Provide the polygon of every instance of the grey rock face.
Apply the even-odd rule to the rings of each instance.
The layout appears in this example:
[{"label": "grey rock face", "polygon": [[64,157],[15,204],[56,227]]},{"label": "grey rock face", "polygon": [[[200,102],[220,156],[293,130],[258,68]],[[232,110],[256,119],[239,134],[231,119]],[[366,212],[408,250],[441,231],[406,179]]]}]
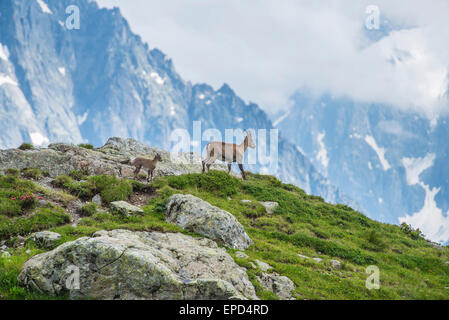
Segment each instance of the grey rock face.
[{"label": "grey rock face", "polygon": [[75,241],[66,243],[52,251],[35,256],[25,263],[18,277],[19,283],[27,288],[53,295],[69,292],[72,299],[117,299],[126,300],[147,299],[156,300],[175,299],[235,299],[256,298],[254,288],[248,278],[244,268],[239,267],[225,251],[217,247],[216,243],[208,239],[199,239],[180,234],[171,234],[136,232],[120,230],[98,232],[91,238],[81,238]]},{"label": "grey rock face", "polygon": [[38,247],[42,248],[49,249],[54,247],[56,242],[57,241],[61,239],[61,235],[58,233],[53,232],[49,231],[43,231],[41,232],[33,233],[28,239],[28,241],[31,241],[35,243]]},{"label": "grey rock face", "polygon": [[268,214],[273,214],[276,209],[279,205],[277,202],[261,202],[259,203],[265,207]]},{"label": "grey rock face", "polygon": [[11,254],[9,252],[5,251],[1,250],[3,251],[0,251],[0,257],[6,259],[11,257]]},{"label": "grey rock face", "polygon": [[341,268],[341,262],[337,260],[331,260],[331,264],[332,268],[336,270],[340,270]]},{"label": "grey rock face", "polygon": [[96,195],[92,198],[92,202],[99,206],[102,206],[102,201],[101,196],[102,195],[98,194]]},{"label": "grey rock face", "polygon": [[249,258],[248,255],[243,252],[239,251],[238,251],[235,253],[236,257],[240,258],[244,258],[245,259]]},{"label": "grey rock face", "polygon": [[282,300],[292,300],[292,291],[294,291],[296,287],[294,283],[289,278],[285,276],[281,276],[276,273],[263,273],[262,276],[259,276],[258,279],[264,289],[270,291],[274,293]]},{"label": "grey rock face", "polygon": [[116,201],[118,202],[114,202],[110,203],[110,205],[112,212],[126,216],[139,215],[143,215],[144,211],[140,208],[136,206],[130,204],[124,201]]},{"label": "grey rock face", "polygon": [[270,265],[262,261],[255,259],[257,260],[255,260],[260,269],[265,272],[271,269],[274,269]]},{"label": "grey rock face", "polygon": [[171,197],[167,205],[166,220],[168,222],[174,223],[183,228],[205,236],[231,248],[244,250],[253,244],[253,242],[246,233],[243,227],[232,214],[209,204],[209,203],[191,195],[186,195],[176,194]]}]

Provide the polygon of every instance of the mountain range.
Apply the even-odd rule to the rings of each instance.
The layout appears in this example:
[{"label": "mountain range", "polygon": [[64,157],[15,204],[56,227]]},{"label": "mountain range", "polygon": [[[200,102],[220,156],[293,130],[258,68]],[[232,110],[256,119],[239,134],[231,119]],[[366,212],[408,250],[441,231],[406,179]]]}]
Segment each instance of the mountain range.
[{"label": "mountain range", "polygon": [[[0,121],[0,148],[12,148],[27,140],[38,146],[45,146],[51,142],[90,143],[100,147],[112,136],[129,137],[154,146],[169,149],[171,133],[177,129],[188,129],[191,133],[193,121],[200,121],[203,129],[215,128],[223,132],[227,128],[274,129],[273,125],[265,112],[257,104],[244,102],[227,83],[217,90],[206,84],[194,84],[183,79],[176,71],[172,60],[158,49],[152,49],[137,35],[132,32],[128,23],[117,8],[111,9],[99,8],[96,2],[85,0],[38,0],[34,1],[3,0],[0,5]],[[313,194],[319,195],[329,201],[357,205],[317,171],[309,160],[296,146],[285,139],[281,133],[278,143],[278,168],[265,168],[261,165],[250,165],[248,169],[274,174],[285,182],[294,184]],[[80,14],[80,29],[68,28],[66,9],[71,5],[78,6]]]},{"label": "mountain range", "polygon": [[[292,97],[292,105],[289,110],[275,116],[268,116],[257,104],[244,101],[227,83],[217,90],[207,84],[194,84],[186,80],[177,72],[173,60],[158,49],[152,48],[133,32],[118,8],[110,9],[100,8],[95,1],[83,0],[2,0],[0,6],[0,148],[13,148],[28,140],[38,146],[45,146],[52,142],[90,143],[100,147],[112,136],[133,138],[153,146],[169,149],[171,135],[175,129],[185,129],[192,133],[194,121],[201,121],[202,130],[215,128],[223,133],[227,128],[280,129],[278,144],[278,167],[273,169],[260,164],[247,166],[249,170],[272,174],[286,183],[291,183],[303,188],[307,193],[318,195],[331,202],[348,204],[375,219],[391,223],[406,222],[418,227],[432,240],[442,242],[449,240],[449,187],[449,168],[445,165],[449,150],[446,142],[449,135],[446,117],[430,120],[417,114],[400,111],[387,105],[360,102],[330,94],[312,96],[305,90],[298,90]],[[78,6],[80,13],[80,29],[68,29],[66,8],[71,5]],[[200,151],[206,141],[194,149]]]}]

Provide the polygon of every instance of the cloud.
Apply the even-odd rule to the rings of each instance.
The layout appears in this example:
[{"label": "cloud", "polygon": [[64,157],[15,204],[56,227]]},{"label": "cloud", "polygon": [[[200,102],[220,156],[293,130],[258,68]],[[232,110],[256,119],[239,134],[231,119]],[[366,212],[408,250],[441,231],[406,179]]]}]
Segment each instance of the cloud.
[{"label": "cloud", "polygon": [[194,1],[178,0],[165,1],[147,0],[97,0],[101,4],[109,7],[117,5],[128,20],[134,32],[140,34],[151,47],[158,47],[174,59],[176,67],[183,77],[194,82],[207,82],[217,88],[224,82],[229,83],[243,98],[258,103],[268,112],[274,112],[289,107],[289,97],[299,88],[308,88],[314,93],[330,92],[335,95],[347,96],[359,101],[387,103],[403,110],[418,111],[430,118],[447,111],[448,105],[445,96],[448,87],[449,45],[449,19],[445,16],[449,9],[449,2],[442,0],[428,2],[379,0],[375,2],[381,13],[381,27],[385,24],[399,26],[376,42],[368,42],[369,30],[363,29],[366,18],[365,9],[372,1],[336,1],[320,2],[289,0],[260,0],[256,2],[232,0],[225,1],[199,0]]}]

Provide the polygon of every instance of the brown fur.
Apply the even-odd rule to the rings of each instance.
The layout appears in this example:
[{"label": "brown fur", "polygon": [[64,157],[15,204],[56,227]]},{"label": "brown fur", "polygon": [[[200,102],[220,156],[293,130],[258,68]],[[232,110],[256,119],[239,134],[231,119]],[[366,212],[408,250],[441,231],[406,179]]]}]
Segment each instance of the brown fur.
[{"label": "brown fur", "polygon": [[148,169],[148,176],[147,181],[150,182],[150,176],[152,181],[153,179],[153,173],[157,165],[158,161],[162,161],[161,155],[157,154],[153,160],[145,158],[139,157],[135,159],[130,163],[136,167],[137,168],[133,171],[136,178],[142,168],[144,168]]},{"label": "brown fur", "polygon": [[231,170],[232,163],[236,162],[237,163],[242,174],[243,179],[246,180],[246,175],[243,168],[243,157],[248,147],[255,148],[255,144],[252,138],[251,133],[247,131],[247,135],[244,140],[242,144],[239,145],[222,142],[212,142],[207,145],[206,150],[206,158],[202,162],[202,172],[209,171],[212,164],[218,159],[228,163],[228,174]]}]

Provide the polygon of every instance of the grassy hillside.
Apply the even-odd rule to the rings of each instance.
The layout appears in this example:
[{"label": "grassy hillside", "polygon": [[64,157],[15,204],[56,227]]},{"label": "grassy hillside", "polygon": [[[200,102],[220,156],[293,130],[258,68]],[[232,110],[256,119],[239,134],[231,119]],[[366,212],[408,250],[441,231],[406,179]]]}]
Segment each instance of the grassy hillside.
[{"label": "grassy hillside", "polygon": [[[263,291],[255,276],[262,271],[254,263],[257,258],[273,266],[275,271],[290,278],[297,286],[294,296],[298,299],[449,299],[449,249],[434,247],[416,232],[408,228],[376,222],[344,205],[333,205],[326,203],[319,197],[306,195],[304,191],[294,186],[284,184],[270,176],[249,174],[247,181],[238,180],[223,172],[213,171],[207,174],[191,174],[158,178],[149,185],[136,181],[104,176],[85,177],[81,172],[73,172],[70,177],[59,177],[51,182],[52,188],[40,182],[41,172],[28,172],[9,172],[9,176],[0,176],[0,240],[6,240],[9,247],[31,232],[50,229],[62,235],[61,243],[92,234],[97,230],[119,228],[143,231],[181,232],[196,236],[164,221],[165,206],[168,198],[175,193],[191,194],[232,213],[243,225],[255,244],[245,251],[249,259],[237,258],[234,250],[227,249],[239,264],[247,268],[249,277],[255,286],[259,297],[267,299],[277,299],[272,293]],[[26,291],[18,286],[16,278],[24,261],[30,257],[44,251],[27,242],[24,247],[18,246],[10,251],[13,256],[0,258],[0,299],[19,299],[50,298]],[[96,194],[101,194],[104,204],[117,200],[125,200],[143,207],[145,216],[129,218],[110,214],[107,208],[99,208],[92,203],[86,202],[79,211],[83,216],[75,228],[71,225],[69,211],[70,203],[78,198],[84,201],[89,201]],[[376,265],[380,271],[380,290],[369,290],[364,286],[367,278],[366,267]],[[259,201],[275,201],[280,205],[273,214],[268,214]],[[331,259],[339,260],[343,264],[339,271],[331,267]],[[298,255],[322,258],[321,263]]]}]

